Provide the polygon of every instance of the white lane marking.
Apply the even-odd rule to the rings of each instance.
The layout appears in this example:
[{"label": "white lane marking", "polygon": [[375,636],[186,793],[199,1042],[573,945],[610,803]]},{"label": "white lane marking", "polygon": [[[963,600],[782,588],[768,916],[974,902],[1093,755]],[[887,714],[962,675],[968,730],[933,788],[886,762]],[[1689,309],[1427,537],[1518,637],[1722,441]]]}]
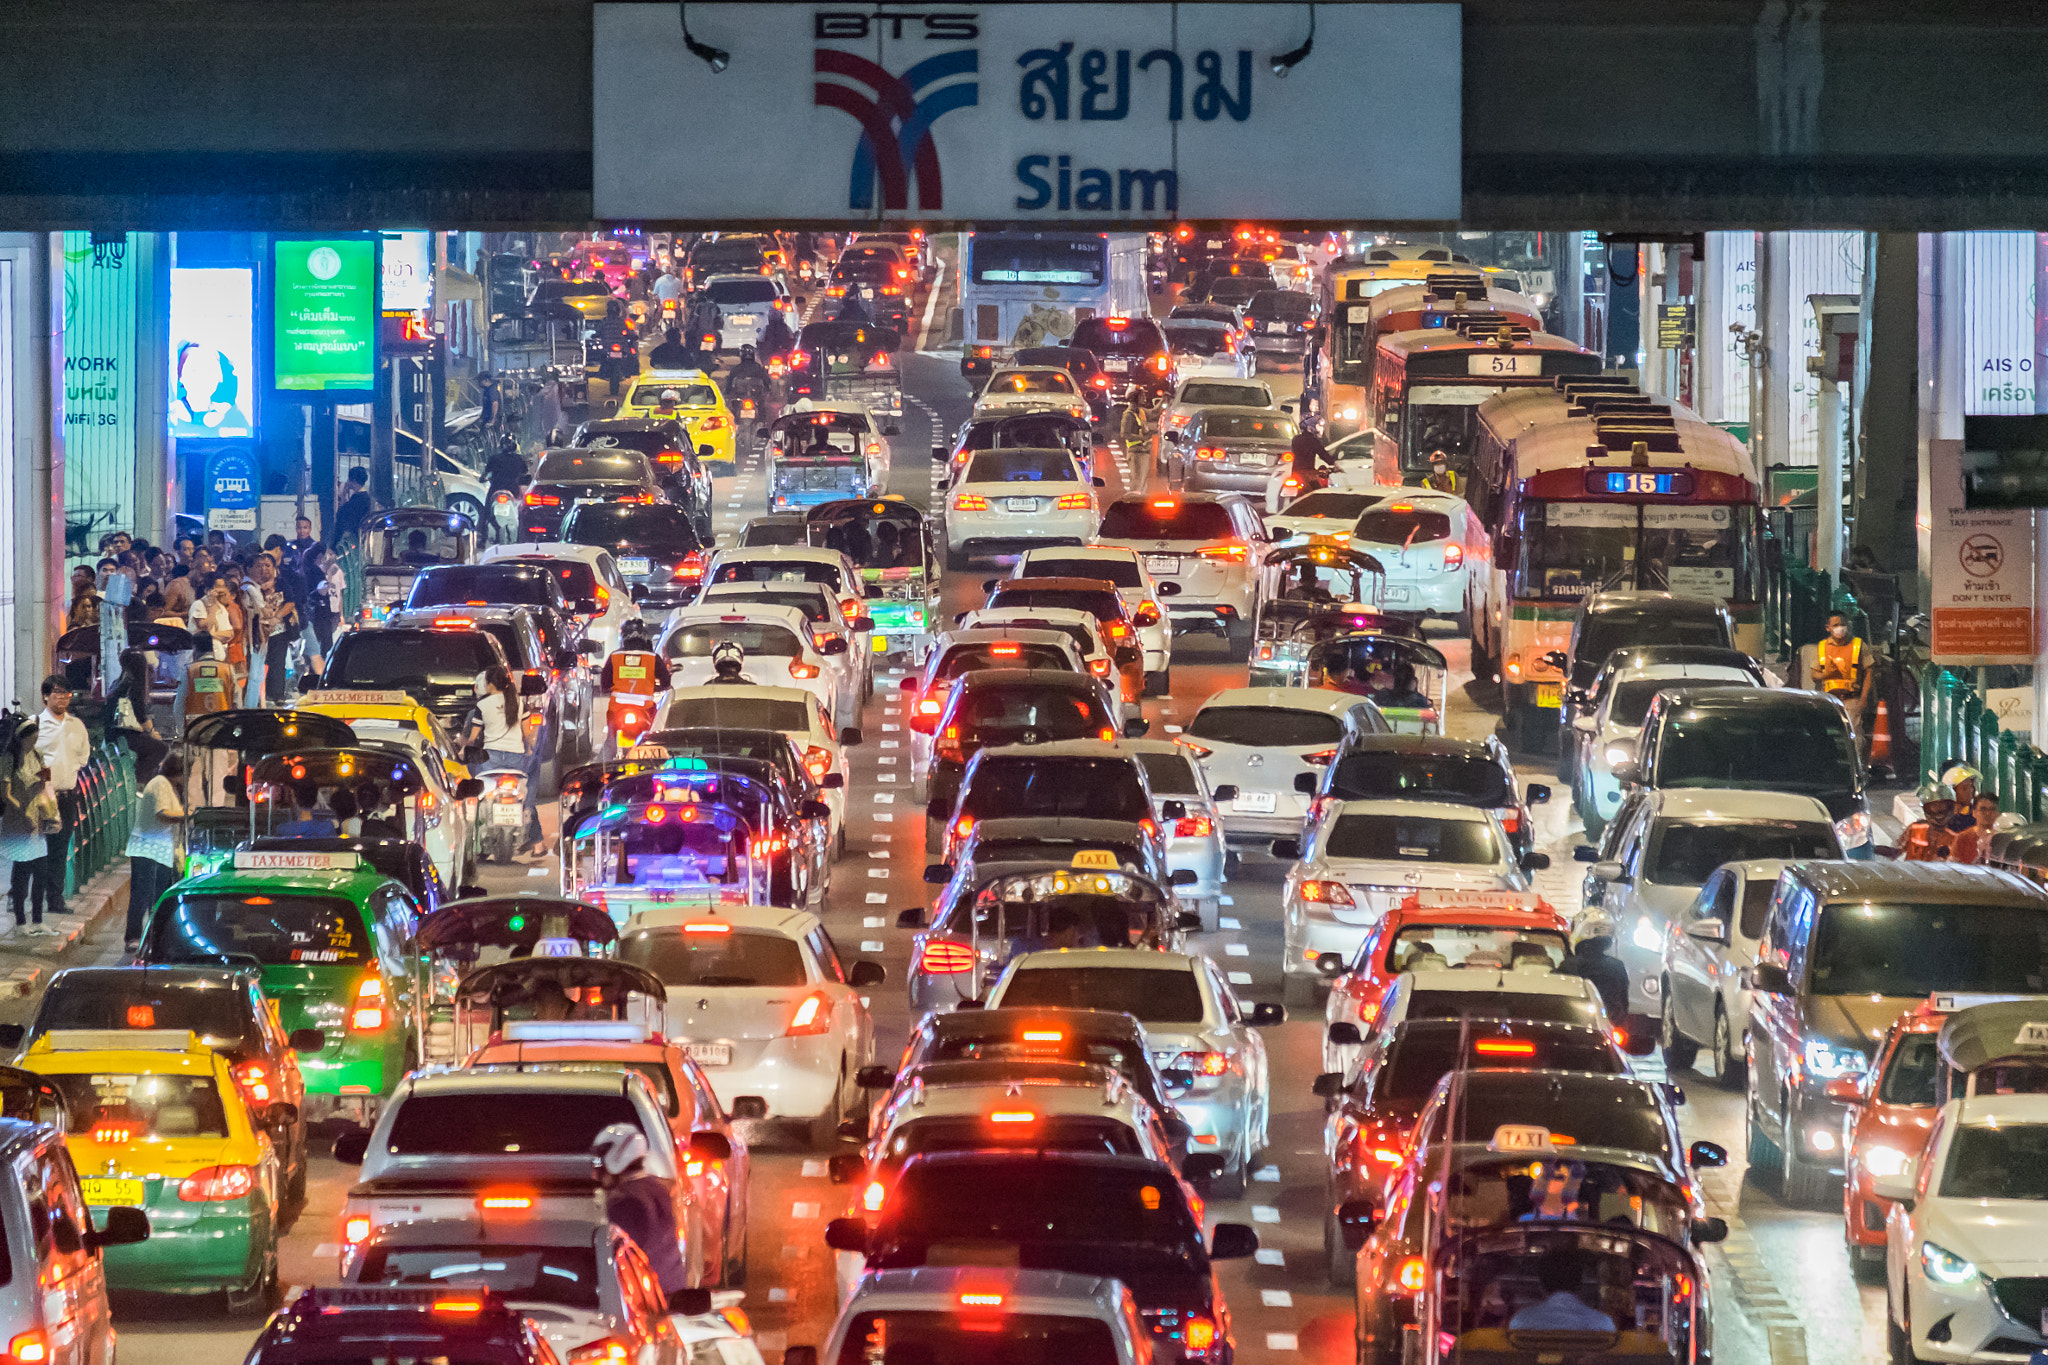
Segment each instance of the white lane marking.
[{"label": "white lane marking", "polygon": [[1254,1171],[1253,1180],[1268,1183],[1280,1183],[1281,1177],[1278,1167],[1268,1166],[1263,1166]]},{"label": "white lane marking", "polygon": [[868,916],[863,918],[863,928],[886,928],[888,922],[884,917]]},{"label": "white lane marking", "polygon": [[1229,895],[1219,895],[1219,905],[1234,905],[1234,898]]},{"label": "white lane marking", "polygon": [[314,1250],[316,1257],[338,1256],[341,1249],[341,1244],[326,1243],[317,1245]]},{"label": "white lane marking", "polygon": [[[900,725],[885,723],[881,726],[883,733],[900,733]],[[895,743],[892,741],[884,741],[883,744],[890,744]]]},{"label": "white lane marking", "polygon": [[[871,801],[881,804],[890,804],[894,802],[894,794],[888,793],[878,793],[871,796]],[[887,816],[878,814],[873,818],[886,820]]]},{"label": "white lane marking", "polygon": [[1227,974],[1229,983],[1233,985],[1250,985],[1254,982],[1251,974],[1244,972],[1232,972]]},{"label": "white lane marking", "polygon": [[[894,783],[898,780],[897,775],[891,772],[885,772],[878,775],[881,782],[888,783]],[[874,799],[883,799],[879,795]]]},{"label": "white lane marking", "polygon": [[1218,924],[1220,929],[1229,930],[1241,930],[1243,926],[1239,919],[1228,917],[1219,917]]},{"label": "white lane marking", "polygon": [[889,898],[885,894],[874,892],[868,892],[865,897],[865,903],[873,905],[878,904],[886,904]]},{"label": "white lane marking", "polygon": [[1277,1351],[1295,1351],[1299,1349],[1297,1335],[1293,1333],[1275,1333],[1266,1333],[1265,1338],[1267,1349]]},{"label": "white lane marking", "polygon": [[1251,1211],[1255,1223],[1277,1224],[1280,1220],[1280,1213],[1276,1207],[1268,1206],[1254,1206]]},{"label": "white lane marking", "polygon": [[879,765],[895,765],[897,762],[897,755],[878,755],[877,761]]},{"label": "white lane marking", "polygon": [[886,845],[890,843],[892,836],[888,834],[875,834],[870,836],[873,842],[880,845]]},{"label": "white lane marking", "polygon": [[787,1288],[776,1287],[769,1289],[767,1297],[769,1302],[787,1302],[790,1297],[790,1292]]},{"label": "white lane marking", "polygon": [[869,868],[867,874],[872,879],[885,879],[891,875],[889,869],[885,868]]},{"label": "white lane marking", "polygon": [[[901,747],[900,741],[892,739],[884,739],[879,742],[879,747],[883,749],[897,749]],[[894,729],[897,727],[889,726],[884,729]]]},{"label": "white lane marking", "polygon": [[1291,1294],[1288,1290],[1272,1289],[1265,1289],[1261,1291],[1262,1305],[1269,1307],[1279,1307],[1284,1308],[1293,1306]]},{"label": "white lane marking", "polygon": [[888,850],[870,850],[867,855],[871,859],[886,859],[891,856]]},{"label": "white lane marking", "polygon": [[805,1160],[802,1164],[801,1174],[805,1178],[823,1178],[829,1175],[829,1166],[826,1161],[818,1160]]},{"label": "white lane marking", "polygon": [[883,941],[875,940],[869,940],[861,942],[861,952],[878,952],[886,950],[886,945]]},{"label": "white lane marking", "polygon": [[1285,1263],[1284,1252],[1276,1248],[1260,1248],[1255,1253],[1255,1263],[1262,1265],[1278,1267],[1284,1267]]},{"label": "white lane marking", "polygon": [[882,822],[893,822],[893,814],[888,812],[876,812],[871,814],[870,818],[875,821]]},{"label": "white lane marking", "polygon": [[546,877],[554,874],[547,868],[540,866],[537,866],[528,868],[527,875],[529,878],[536,877]]},{"label": "white lane marking", "polygon": [[917,349],[924,350],[930,343],[930,334],[937,302],[941,291],[939,278],[935,278],[929,292],[920,328]]},{"label": "white lane marking", "polygon": [[1248,957],[1250,953],[1249,946],[1242,944],[1232,943],[1225,945],[1225,955],[1236,957]]}]

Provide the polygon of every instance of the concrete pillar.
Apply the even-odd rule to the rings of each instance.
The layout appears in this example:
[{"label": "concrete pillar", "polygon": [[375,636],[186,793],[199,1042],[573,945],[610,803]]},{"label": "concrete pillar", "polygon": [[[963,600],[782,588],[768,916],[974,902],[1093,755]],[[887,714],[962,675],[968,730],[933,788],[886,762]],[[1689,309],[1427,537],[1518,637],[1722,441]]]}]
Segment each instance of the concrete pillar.
[{"label": "concrete pillar", "polygon": [[1664,245],[1660,243],[1643,243],[1640,248],[1641,265],[1636,288],[1641,329],[1640,353],[1642,357],[1640,386],[1645,393],[1668,397],[1673,394],[1667,382],[1667,353],[1660,345],[1656,322],[1658,302],[1670,292],[1657,283],[1667,267],[1668,259]]},{"label": "concrete pillar", "polygon": [[1918,481],[1918,238],[1905,232],[1868,234],[1856,359],[1855,388],[1859,410],[1853,470],[1853,518],[1857,545],[1868,545],[1886,570],[1903,573],[1902,595],[1917,604],[1927,599],[1915,593],[1915,515]]},{"label": "concrete pillar", "polygon": [[1803,362],[1795,357],[1797,332],[1792,312],[1787,234],[1783,232],[1758,233],[1757,249],[1758,301],[1758,328],[1762,337],[1758,391],[1761,411],[1751,413],[1758,435],[1756,446],[1762,474],[1774,465],[1788,463],[1790,446],[1791,366]]},{"label": "concrete pillar", "polygon": [[1585,345],[1584,286],[1585,265],[1584,250],[1584,233],[1578,229],[1560,233],[1561,240],[1556,259],[1556,306],[1561,335],[1581,345]]},{"label": "concrete pillar", "polygon": [[1838,584],[1844,556],[1842,542],[1842,500],[1843,464],[1841,387],[1830,373],[1821,378],[1819,392],[1818,464],[1818,519],[1814,567],[1829,575],[1830,584]]},{"label": "concrete pillar", "polygon": [[62,461],[63,457],[63,417],[60,380],[63,312],[61,237],[42,233],[0,234],[0,259],[6,262],[12,313],[8,351],[13,441],[7,530],[13,538],[11,668],[4,680],[9,702],[39,706],[41,680],[47,673],[64,609]]},{"label": "concrete pillar", "polygon": [[168,432],[169,372],[169,320],[171,247],[169,234],[139,233],[131,235],[130,264],[138,273],[135,319],[136,436],[134,532],[158,544],[169,544],[174,476]]},{"label": "concrete pillar", "polygon": [[1961,453],[1965,389],[1963,324],[1964,274],[1962,242],[1957,234],[1941,233],[1921,236],[1919,258],[1919,376],[1918,507],[1915,520],[1920,601],[1930,601],[1931,535],[1933,515],[1932,464],[1937,454]]}]

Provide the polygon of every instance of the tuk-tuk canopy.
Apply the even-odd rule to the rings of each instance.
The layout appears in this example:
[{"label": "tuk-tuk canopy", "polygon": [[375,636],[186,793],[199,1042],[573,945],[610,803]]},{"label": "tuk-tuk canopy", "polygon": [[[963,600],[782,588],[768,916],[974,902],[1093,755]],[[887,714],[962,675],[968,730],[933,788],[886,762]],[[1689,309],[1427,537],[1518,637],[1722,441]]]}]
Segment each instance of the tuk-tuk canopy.
[{"label": "tuk-tuk canopy", "polygon": [[1385,634],[1375,631],[1354,631],[1320,642],[1311,653],[1311,667],[1327,669],[1340,662],[1348,664],[1355,673],[1361,666],[1390,670],[1403,663],[1415,669],[1448,670],[1448,664],[1444,656],[1432,646],[1404,635]]},{"label": "tuk-tuk canopy", "polygon": [[339,748],[352,746],[358,738],[346,720],[316,712],[279,710],[237,709],[194,717],[186,726],[184,743],[193,747],[268,755],[289,748]]},{"label": "tuk-tuk canopy", "polygon": [[424,786],[424,776],[410,756],[359,744],[311,749],[286,749],[268,754],[252,766],[249,779],[255,783],[286,786],[308,783],[317,787],[356,787],[369,782],[394,798],[415,796]]},{"label": "tuk-tuk canopy", "polygon": [[657,801],[731,807],[751,822],[750,810],[771,797],[763,777],[745,771],[745,765],[759,760],[669,756],[635,758],[576,769],[563,779],[562,797],[576,816]]},{"label": "tuk-tuk canopy", "polygon": [[988,449],[1065,448],[1085,457],[1091,452],[1094,439],[1090,420],[1063,413],[1036,411],[999,417],[984,417],[971,420],[964,433],[963,452],[971,452]]},{"label": "tuk-tuk canopy", "polygon": [[[194,649],[195,637],[187,630],[174,625],[146,621],[129,623],[126,628],[127,641],[130,648],[174,653]],[[54,649],[57,654],[96,657],[100,648],[101,635],[99,626],[88,626],[65,632],[57,639]]]},{"label": "tuk-tuk canopy", "polygon": [[422,954],[457,946],[505,948],[530,953],[541,938],[573,938],[585,945],[611,945],[619,939],[617,927],[607,913],[581,901],[525,893],[499,896],[475,897],[448,903],[422,922],[415,941]]},{"label": "tuk-tuk canopy", "polygon": [[981,886],[975,894],[974,913],[978,925],[989,933],[1038,940],[1025,948],[1156,946],[1173,926],[1167,919],[1169,901],[1164,891],[1147,877],[1119,870],[1084,868],[1059,868],[997,876]]},{"label": "tuk-tuk canopy", "polygon": [[2016,1063],[2048,1069],[2048,997],[1978,1004],[1958,1011],[1948,1019],[1938,1035],[1937,1051],[1946,1067],[1968,1074],[1998,1063]]},{"label": "tuk-tuk canopy", "polygon": [[466,514],[424,507],[393,509],[370,516],[363,524],[363,569],[371,573],[466,562],[474,545],[475,528]]},{"label": "tuk-tuk canopy", "polygon": [[858,350],[893,353],[901,347],[901,334],[895,329],[868,323],[831,321],[819,321],[804,326],[799,333],[798,346],[806,350]]},{"label": "tuk-tuk canopy", "polygon": [[616,1010],[630,993],[645,996],[657,1002],[666,1002],[666,987],[659,977],[644,967],[613,958],[571,957],[525,957],[481,967],[464,978],[457,988],[458,995],[471,999],[482,998],[494,1006],[516,1006],[529,1004],[551,992],[558,995],[571,990],[600,992],[603,1004]]},{"label": "tuk-tuk canopy", "polygon": [[770,798],[765,784],[741,774],[712,771],[699,773],[678,771],[636,775],[613,784],[603,792],[594,811],[598,829],[617,830],[644,825],[694,825],[729,834],[756,824],[758,805]]},{"label": "tuk-tuk canopy", "polygon": [[1279,567],[1283,569],[1305,563],[1324,569],[1354,568],[1360,572],[1385,576],[1385,569],[1381,562],[1370,553],[1336,544],[1312,542],[1306,544],[1290,545],[1270,550],[1263,557],[1263,563],[1267,568]]},{"label": "tuk-tuk canopy", "polygon": [[872,498],[844,499],[818,504],[806,513],[806,540],[811,546],[841,550],[862,570],[927,569],[925,561],[925,514],[895,494]]}]

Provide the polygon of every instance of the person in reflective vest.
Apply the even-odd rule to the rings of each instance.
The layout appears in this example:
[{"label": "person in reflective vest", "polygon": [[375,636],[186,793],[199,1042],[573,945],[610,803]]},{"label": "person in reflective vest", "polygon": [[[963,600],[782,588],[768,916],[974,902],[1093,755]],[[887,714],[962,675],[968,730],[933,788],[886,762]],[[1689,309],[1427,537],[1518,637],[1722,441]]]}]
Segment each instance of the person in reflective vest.
[{"label": "person in reflective vest", "polygon": [[1864,641],[1853,635],[1846,616],[1838,612],[1830,615],[1827,622],[1827,632],[1816,648],[1815,661],[1810,673],[1812,681],[1818,689],[1842,702],[1847,710],[1859,750],[1866,748],[1865,723],[1874,678]]},{"label": "person in reflective vest", "polygon": [[655,695],[670,688],[671,677],[667,662],[652,649],[649,629],[645,622],[633,617],[621,627],[621,647],[607,658],[600,678],[600,690],[608,695],[607,725],[622,753],[650,726]]}]

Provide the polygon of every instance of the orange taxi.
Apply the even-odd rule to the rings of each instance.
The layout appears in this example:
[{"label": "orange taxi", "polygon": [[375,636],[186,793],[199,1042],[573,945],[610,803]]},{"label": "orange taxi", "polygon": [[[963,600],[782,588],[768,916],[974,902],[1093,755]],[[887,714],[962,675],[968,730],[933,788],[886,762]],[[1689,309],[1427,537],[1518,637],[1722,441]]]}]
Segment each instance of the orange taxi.
[{"label": "orange taxi", "polygon": [[1415,891],[1395,906],[1367,936],[1349,963],[1324,953],[1317,966],[1333,979],[1325,1010],[1327,1023],[1350,1022],[1369,1035],[1388,987],[1402,972],[1415,969],[1484,968],[1551,971],[1563,962],[1569,950],[1568,920],[1551,904],[1532,892],[1444,890]]},{"label": "orange taxi", "polygon": [[1875,1279],[1882,1276],[1886,1257],[1886,1225],[1894,1202],[1876,1194],[1874,1180],[1901,1173],[1920,1156],[1937,1111],[1937,1087],[1941,1066],[1937,1050],[1938,1035],[1950,1016],[1929,1001],[1891,1023],[1868,1071],[1836,1079],[1827,1086],[1828,1097],[1852,1103],[1845,1116],[1846,1161],[1843,1189],[1846,1245],[1854,1272]]}]

